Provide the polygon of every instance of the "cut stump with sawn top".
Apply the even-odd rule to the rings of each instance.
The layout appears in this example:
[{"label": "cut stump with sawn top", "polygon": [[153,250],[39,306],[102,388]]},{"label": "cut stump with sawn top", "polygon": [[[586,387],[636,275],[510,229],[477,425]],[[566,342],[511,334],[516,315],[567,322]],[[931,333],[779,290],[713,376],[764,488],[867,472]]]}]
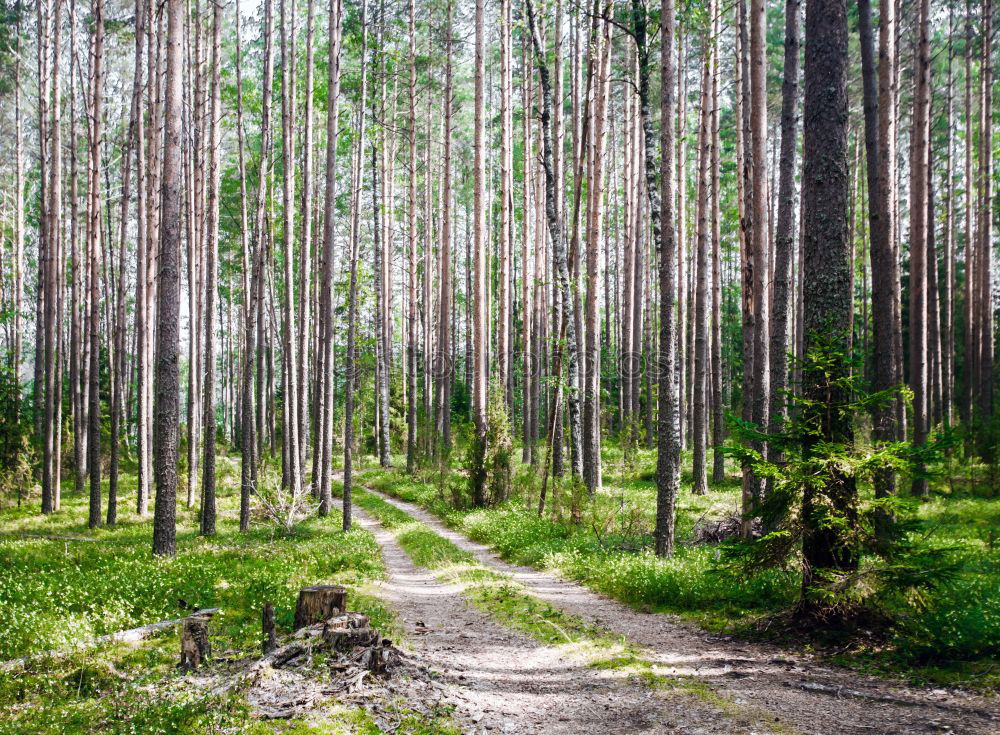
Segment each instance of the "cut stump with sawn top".
[{"label": "cut stump with sawn top", "polygon": [[297,630],[310,625],[328,620],[341,614],[346,611],[347,589],[338,585],[324,585],[304,588],[300,590],[297,602],[293,628]]}]

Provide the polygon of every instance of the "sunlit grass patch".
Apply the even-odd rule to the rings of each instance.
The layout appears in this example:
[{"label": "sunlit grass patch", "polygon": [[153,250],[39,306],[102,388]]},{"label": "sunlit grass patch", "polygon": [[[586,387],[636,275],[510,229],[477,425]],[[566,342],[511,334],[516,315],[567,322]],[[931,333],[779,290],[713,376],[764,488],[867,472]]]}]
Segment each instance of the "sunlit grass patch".
[{"label": "sunlit grass patch", "polygon": [[[249,534],[238,531],[239,497],[235,484],[220,485],[218,534],[208,539],[197,535],[197,511],[178,506],[178,552],[175,558],[154,558],[151,553],[152,518],[138,519],[133,513],[134,490],[120,499],[118,526],[87,530],[87,497],[64,492],[61,511],[42,517],[36,507],[3,510],[0,519],[0,660],[29,656],[26,665],[0,675],[0,734],[30,733],[279,732],[254,721],[240,697],[214,698],[195,690],[176,668],[179,655],[178,632],[170,629],[138,645],[81,646],[98,636],[163,620],[179,619],[192,607],[219,607],[210,627],[213,651],[218,659],[260,655],[260,614],[265,601],[274,604],[279,630],[291,630],[297,590],[313,584],[334,583],[348,585],[351,609],[371,616],[374,625],[392,639],[399,636],[393,611],[362,588],[384,575],[380,550],[371,533],[359,528],[343,534],[339,510],[324,519],[308,518],[289,532],[256,519]],[[361,730],[345,728],[319,731],[354,733]]]}]

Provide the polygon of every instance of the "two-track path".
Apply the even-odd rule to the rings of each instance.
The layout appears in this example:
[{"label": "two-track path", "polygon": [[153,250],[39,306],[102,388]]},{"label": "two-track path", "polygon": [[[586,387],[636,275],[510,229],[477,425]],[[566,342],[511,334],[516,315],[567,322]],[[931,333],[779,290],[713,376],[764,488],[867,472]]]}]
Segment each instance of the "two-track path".
[{"label": "two-track path", "polygon": [[639,612],[552,573],[509,564],[479,544],[450,529],[422,508],[368,489],[476,557],[485,566],[512,576],[532,594],[553,606],[623,636],[642,648],[658,673],[698,677],[735,704],[774,717],[773,729],[758,718],[740,722],[687,695],[653,692],[637,684],[597,673],[556,648],[542,645],[493,623],[489,616],[465,604],[458,588],[443,584],[430,572],[416,568],[389,533],[360,513],[360,523],[374,532],[381,545],[390,576],[382,593],[400,613],[407,630],[431,666],[444,673],[445,680],[459,689],[456,699],[495,731],[517,733],[762,733],[770,731],[823,735],[954,733],[965,735],[995,735],[1000,733],[1000,709],[995,701],[958,691],[910,687],[823,664],[779,648],[718,638],[667,615]]},{"label": "two-track path", "polygon": [[377,594],[397,611],[415,658],[439,675],[440,689],[426,695],[455,706],[455,717],[465,733],[509,733],[513,735],[559,735],[657,733],[712,735],[731,735],[768,732],[763,729],[751,729],[724,717],[713,708],[676,693],[655,691],[636,683],[588,668],[585,661],[564,648],[543,645],[526,636],[498,625],[485,613],[466,603],[458,586],[439,580],[433,572],[416,567],[391,534],[355,506],[356,523],[372,532],[382,548],[388,579],[378,584]]}]

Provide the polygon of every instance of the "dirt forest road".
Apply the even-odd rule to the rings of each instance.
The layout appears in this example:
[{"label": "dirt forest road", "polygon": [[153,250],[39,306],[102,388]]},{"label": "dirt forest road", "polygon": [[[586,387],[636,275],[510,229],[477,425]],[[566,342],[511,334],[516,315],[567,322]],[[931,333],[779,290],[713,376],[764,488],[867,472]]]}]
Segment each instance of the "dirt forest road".
[{"label": "dirt forest road", "polygon": [[[686,734],[797,733],[812,735],[892,735],[938,733],[997,735],[1000,731],[1000,709],[995,701],[958,691],[912,687],[825,665],[782,649],[716,637],[666,615],[641,613],[556,575],[506,563],[483,546],[450,529],[423,509],[367,488],[474,556],[484,566],[509,575],[542,601],[621,636],[642,648],[657,674],[694,677],[734,704],[727,715],[709,703],[679,691],[651,689],[637,682],[592,669],[560,647],[547,646],[501,626],[463,599],[460,587],[440,581],[432,572],[416,568],[392,535],[356,508],[359,523],[373,532],[382,547],[389,575],[380,593],[398,611],[409,639],[429,667],[440,672],[446,700],[454,703],[464,732],[580,734],[585,733],[682,733]],[[733,711],[757,713],[751,717],[733,716]]]},{"label": "dirt forest road", "polygon": [[680,733],[696,735],[728,735],[766,732],[739,726],[708,707],[694,708],[689,698],[667,692],[658,692],[637,683],[590,669],[583,660],[558,647],[542,645],[528,637],[498,625],[485,613],[466,603],[459,586],[440,581],[433,572],[416,567],[391,534],[355,506],[355,522],[374,533],[382,551],[389,578],[379,585],[378,595],[397,610],[415,658],[438,674],[439,689],[426,695],[456,706],[454,716],[464,733],[579,735],[586,733]]}]

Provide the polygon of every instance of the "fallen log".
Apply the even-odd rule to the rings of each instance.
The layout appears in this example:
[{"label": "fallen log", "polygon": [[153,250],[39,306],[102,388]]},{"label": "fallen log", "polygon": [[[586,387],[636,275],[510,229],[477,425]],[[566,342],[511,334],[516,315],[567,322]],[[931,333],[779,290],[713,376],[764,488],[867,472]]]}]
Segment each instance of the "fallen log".
[{"label": "fallen log", "polygon": [[[77,651],[106,644],[114,644],[118,643],[133,644],[141,642],[160,632],[170,629],[182,624],[188,617],[162,621],[81,641],[67,648],[37,653],[0,663],[0,672],[7,673],[24,667],[33,660],[47,658],[57,658],[71,655]],[[200,609],[191,616],[205,616],[209,617],[218,612],[219,608]]]},{"label": "fallen log", "polygon": [[27,533],[22,533],[15,536],[1,535],[0,540],[12,539],[33,539],[57,541],[77,542],[100,543],[103,539],[66,535],[41,534]]}]

